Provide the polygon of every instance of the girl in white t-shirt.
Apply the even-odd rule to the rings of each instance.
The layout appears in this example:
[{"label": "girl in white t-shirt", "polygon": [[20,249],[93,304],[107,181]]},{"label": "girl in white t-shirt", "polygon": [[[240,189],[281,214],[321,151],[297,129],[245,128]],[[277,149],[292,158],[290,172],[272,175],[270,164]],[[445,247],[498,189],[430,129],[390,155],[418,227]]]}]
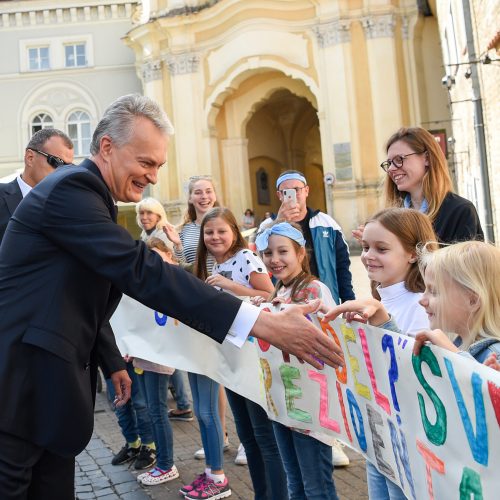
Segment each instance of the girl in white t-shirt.
[{"label": "girl in white t-shirt", "polygon": [[[310,272],[304,237],[298,225],[287,222],[277,222],[262,231],[257,237],[255,243],[268,269],[278,281],[271,299],[275,302],[290,303],[304,303],[310,300],[320,299],[328,309],[336,305],[328,287],[313,276]],[[307,432],[287,427],[277,422],[273,422],[274,431],[287,477],[289,498],[306,498],[310,500],[338,500],[333,477],[332,447],[334,439],[328,436],[312,432]]]},{"label": "girl in white t-shirt", "polygon": [[[417,248],[426,244],[431,251],[437,248],[437,239],[428,216],[414,209],[398,208],[388,208],[377,213],[365,224],[362,237],[362,252],[361,259],[371,280],[373,297],[380,301],[399,327],[402,333],[412,336],[429,328],[429,321],[425,309],[419,304],[425,287],[418,263]],[[375,500],[404,500],[406,497],[401,489],[377,470],[368,460],[366,466],[369,498]]]},{"label": "girl in white t-shirt", "polygon": [[[237,296],[260,296],[267,299],[274,288],[265,267],[260,258],[249,250],[246,242],[240,233],[237,221],[227,208],[216,207],[208,211],[203,218],[200,229],[201,233],[194,268],[194,274],[211,285]],[[222,433],[218,416],[216,396],[219,384],[204,375],[189,373],[195,413],[198,419],[206,460],[206,470],[191,483],[180,489],[187,499],[201,499],[206,500],[224,498],[232,494],[223,470]],[[228,400],[232,408],[239,437],[247,453],[248,464],[253,478],[260,476],[254,469],[255,462],[252,455],[256,455],[252,441],[247,435],[254,430],[249,426],[243,434],[240,415],[246,409],[233,406],[233,399],[240,398],[235,394],[227,391]],[[210,276],[207,269],[207,259],[210,254],[216,261]],[[268,462],[273,463],[279,455],[276,447],[275,457]],[[262,410],[266,420],[268,415]],[[263,492],[268,489],[264,484]],[[258,489],[261,485],[253,484]]]}]

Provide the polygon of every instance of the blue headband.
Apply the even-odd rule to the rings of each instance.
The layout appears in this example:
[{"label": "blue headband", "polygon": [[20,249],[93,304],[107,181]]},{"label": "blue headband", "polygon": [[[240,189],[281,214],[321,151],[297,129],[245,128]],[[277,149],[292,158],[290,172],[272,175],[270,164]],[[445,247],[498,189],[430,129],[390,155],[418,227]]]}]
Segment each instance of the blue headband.
[{"label": "blue headband", "polygon": [[285,173],[279,176],[276,182],[276,188],[278,189],[280,184],[285,181],[290,180],[297,180],[303,182],[306,186],[307,184],[306,178],[302,175],[303,174],[296,172],[292,172],[294,173]]},{"label": "blue headband", "polygon": [[258,250],[260,252],[264,251],[268,246],[268,241],[270,236],[274,234],[277,235],[284,236],[294,241],[304,248],[306,242],[301,231],[297,229],[292,226],[287,222],[281,222],[263,230],[256,238],[255,243]]}]

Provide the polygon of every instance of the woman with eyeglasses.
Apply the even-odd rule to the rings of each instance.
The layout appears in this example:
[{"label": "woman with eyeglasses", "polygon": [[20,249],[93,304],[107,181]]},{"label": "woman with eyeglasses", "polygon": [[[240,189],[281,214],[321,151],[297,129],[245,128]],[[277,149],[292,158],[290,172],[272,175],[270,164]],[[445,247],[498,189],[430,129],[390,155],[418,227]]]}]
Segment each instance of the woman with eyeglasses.
[{"label": "woman with eyeglasses", "polygon": [[[484,236],[476,209],[470,201],[454,193],[451,178],[443,151],[432,134],[420,127],[400,129],[389,138],[386,145],[387,159],[380,166],[387,174],[385,185],[386,206],[413,208],[428,215],[432,223],[439,240],[444,243],[471,240],[483,240]],[[353,236],[361,240],[362,228],[353,231]]]}]

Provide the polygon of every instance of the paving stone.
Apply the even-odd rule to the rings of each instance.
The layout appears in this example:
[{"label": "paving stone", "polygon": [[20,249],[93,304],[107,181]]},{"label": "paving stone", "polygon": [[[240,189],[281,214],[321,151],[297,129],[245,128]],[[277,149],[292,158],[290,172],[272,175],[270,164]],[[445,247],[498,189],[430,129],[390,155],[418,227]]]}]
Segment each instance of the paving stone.
[{"label": "paving stone", "polygon": [[95,492],[95,496],[98,498],[109,495],[114,493],[112,489],[110,488],[106,488]]},{"label": "paving stone", "polygon": [[133,481],[126,482],[119,484],[115,485],[114,489],[118,494],[122,494],[132,492],[142,488],[141,487],[138,482],[134,479]]},{"label": "paving stone", "polygon": [[117,485],[123,483],[129,482],[135,480],[135,478],[130,472],[126,471],[121,471],[123,472],[115,472],[108,474],[107,478],[108,477],[113,485]]},{"label": "paving stone", "polygon": [[114,494],[107,495],[100,497],[99,496],[99,500],[120,500],[120,498],[117,494],[113,493]]},{"label": "paving stone", "polygon": [[99,466],[95,463],[93,463],[88,465],[82,466],[82,471],[87,472],[88,472],[100,469],[99,468]]},{"label": "paving stone", "polygon": [[[126,493],[121,496],[122,500],[150,500],[150,496],[144,491],[142,490],[139,490],[127,493]],[[177,499],[178,500],[179,499],[179,495],[178,494]]]},{"label": "paving stone", "polygon": [[92,492],[87,492],[83,493],[78,493],[76,497],[78,499],[76,500],[80,500],[95,499],[96,498],[95,494]]}]

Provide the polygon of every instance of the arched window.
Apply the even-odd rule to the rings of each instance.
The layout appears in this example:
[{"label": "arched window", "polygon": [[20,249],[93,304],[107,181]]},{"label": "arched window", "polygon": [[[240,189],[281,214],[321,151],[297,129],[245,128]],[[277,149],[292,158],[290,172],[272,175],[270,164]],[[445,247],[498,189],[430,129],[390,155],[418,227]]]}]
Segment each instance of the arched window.
[{"label": "arched window", "polygon": [[36,115],[31,122],[30,131],[30,137],[35,133],[45,128],[53,128],[53,120],[51,116],[45,113],[41,113]]},{"label": "arched window", "polygon": [[85,156],[89,154],[89,151],[91,139],[90,118],[87,112],[81,111],[76,111],[71,114],[68,119],[68,134],[74,144],[74,148],[75,156]]}]

